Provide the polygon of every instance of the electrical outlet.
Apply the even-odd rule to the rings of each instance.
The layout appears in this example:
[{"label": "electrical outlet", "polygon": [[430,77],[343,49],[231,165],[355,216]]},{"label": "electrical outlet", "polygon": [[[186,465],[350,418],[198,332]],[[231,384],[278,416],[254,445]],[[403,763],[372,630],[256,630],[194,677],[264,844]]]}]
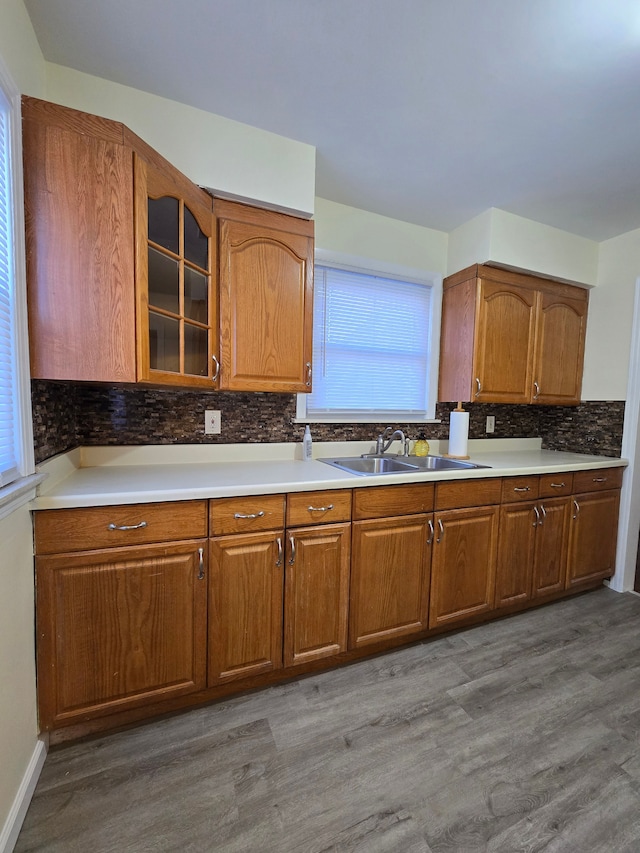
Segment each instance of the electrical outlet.
[{"label": "electrical outlet", "polygon": [[487,434],[494,433],[495,429],[495,416],[486,416],[486,426],[485,430]]},{"label": "electrical outlet", "polygon": [[205,427],[204,429],[205,435],[217,435],[221,433],[221,411],[217,410],[205,410]]}]

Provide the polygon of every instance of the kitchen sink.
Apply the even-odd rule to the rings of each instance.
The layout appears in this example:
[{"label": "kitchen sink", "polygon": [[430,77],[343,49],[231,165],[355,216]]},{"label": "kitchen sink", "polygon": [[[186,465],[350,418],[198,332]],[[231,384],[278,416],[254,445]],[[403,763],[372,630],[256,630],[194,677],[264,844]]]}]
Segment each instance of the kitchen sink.
[{"label": "kitchen sink", "polygon": [[398,457],[390,456],[366,455],[354,457],[324,458],[317,460],[354,474],[361,476],[398,473],[416,473],[420,471],[444,471],[449,470],[472,469],[486,467],[469,462],[440,456],[412,457]]}]

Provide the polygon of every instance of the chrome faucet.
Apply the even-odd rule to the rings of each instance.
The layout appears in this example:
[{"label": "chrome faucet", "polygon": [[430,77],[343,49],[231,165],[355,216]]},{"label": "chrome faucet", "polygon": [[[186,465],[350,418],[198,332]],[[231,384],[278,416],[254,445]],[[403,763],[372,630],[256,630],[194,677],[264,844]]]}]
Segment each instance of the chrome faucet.
[{"label": "chrome faucet", "polygon": [[409,442],[403,431],[399,429],[393,430],[393,427],[388,427],[377,437],[376,444],[376,455],[383,455],[388,449],[394,440],[399,439],[402,443],[403,452],[400,455],[408,456]]}]

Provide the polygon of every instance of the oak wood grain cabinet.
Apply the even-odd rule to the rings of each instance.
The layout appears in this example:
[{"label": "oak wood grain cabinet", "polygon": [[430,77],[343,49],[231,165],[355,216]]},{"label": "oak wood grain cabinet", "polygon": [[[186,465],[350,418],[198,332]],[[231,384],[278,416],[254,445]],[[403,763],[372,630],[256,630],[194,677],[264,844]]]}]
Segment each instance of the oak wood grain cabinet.
[{"label": "oak wood grain cabinet", "polygon": [[284,623],[284,666],[294,666],[346,651],[351,552],[351,490],[337,490],[292,494],[287,497]]},{"label": "oak wood grain cabinet", "polygon": [[541,278],[482,265],[475,265],[444,279],[440,362],[439,401],[451,401],[577,405],[580,401],[588,300],[588,291],[582,288]]},{"label": "oak wood grain cabinet", "polygon": [[[36,615],[39,714],[41,728],[45,730],[194,693],[206,685],[207,566],[206,501],[183,503],[46,511],[35,514],[36,569]],[[180,528],[180,541],[174,541],[175,529]]]},{"label": "oak wood grain cabinet", "polygon": [[412,484],[404,486],[376,487],[354,490],[354,519],[352,527],[352,546],[353,550],[349,628],[349,648],[357,648],[386,640],[419,632],[427,627],[433,528],[432,516],[434,484]]},{"label": "oak wood grain cabinet", "polygon": [[429,627],[434,628],[457,623],[493,610],[494,604],[499,508],[501,493],[501,479],[437,483],[436,487],[434,520],[435,538],[433,548],[429,618]]},{"label": "oak wood grain cabinet", "polygon": [[23,137],[28,303],[32,377],[48,379],[165,384],[211,387],[217,372],[218,349],[214,219],[212,199],[122,124],[29,97],[23,97]]},{"label": "oak wood grain cabinet", "polygon": [[609,577],[614,574],[622,468],[613,468],[594,471],[575,472],[574,478],[571,521],[566,585],[568,589],[575,588]]},{"label": "oak wood grain cabinet", "polygon": [[208,682],[210,686],[234,679],[239,679],[282,668],[283,598],[284,572],[284,517],[285,499],[282,494],[256,497],[220,499],[210,501],[210,556],[208,654]]},{"label": "oak wood grain cabinet", "polygon": [[312,221],[236,203],[216,199],[219,241],[219,273],[221,332],[221,368],[220,387],[230,390],[289,392],[307,392],[311,391],[314,227]]},{"label": "oak wood grain cabinet", "polygon": [[501,608],[564,590],[567,556],[570,508],[570,497],[548,497],[571,491],[572,474],[542,482],[540,476],[504,478],[502,500],[508,502],[501,505],[496,583],[495,608]]}]

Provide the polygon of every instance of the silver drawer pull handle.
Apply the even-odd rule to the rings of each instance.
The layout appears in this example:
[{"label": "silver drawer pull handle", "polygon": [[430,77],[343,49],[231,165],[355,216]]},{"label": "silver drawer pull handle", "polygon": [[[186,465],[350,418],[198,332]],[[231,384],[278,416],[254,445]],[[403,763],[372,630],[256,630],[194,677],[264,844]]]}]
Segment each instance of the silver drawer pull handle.
[{"label": "silver drawer pull handle", "polygon": [[540,522],[540,525],[542,525],[546,519],[547,515],[546,511],[542,503],[540,506],[540,511],[542,515],[542,518]]},{"label": "silver drawer pull handle", "polygon": [[578,516],[580,512],[580,507],[578,502],[574,499],[573,502],[573,506],[574,504],[575,511],[572,517],[575,520]]},{"label": "silver drawer pull handle", "polygon": [[334,509],[334,504],[328,504],[330,505],[320,507],[308,506],[307,508],[309,512],[326,512]]},{"label": "silver drawer pull handle", "polygon": [[117,525],[111,522],[108,526],[108,530],[128,531],[133,530],[145,528],[147,527],[147,521],[141,521],[140,523],[133,525]]},{"label": "silver drawer pull handle", "polygon": [[198,550],[198,560],[199,572],[197,576],[198,580],[203,580],[205,576],[204,567],[204,550],[201,546]]},{"label": "silver drawer pull handle", "polygon": [[528,487],[514,487],[514,492],[528,492],[530,491],[530,487],[526,486]]},{"label": "silver drawer pull handle", "polygon": [[608,477],[600,477],[598,478],[593,478],[593,482],[596,483],[603,483],[607,482]]},{"label": "silver drawer pull handle", "polygon": [[218,359],[214,353],[212,356],[212,360],[215,364],[215,368],[214,372],[212,376],[212,382],[216,382],[219,376],[220,372],[220,363]]},{"label": "silver drawer pull handle", "polygon": [[533,506],[533,511],[535,515],[535,519],[532,526],[535,528],[536,527],[540,524],[540,514],[538,509],[537,506]]},{"label": "silver drawer pull handle", "polygon": [[436,543],[439,544],[441,541],[444,534],[444,526],[442,520],[438,519],[438,523],[437,521],[439,531],[438,535],[436,539]]},{"label": "silver drawer pull handle", "polygon": [[265,515],[265,511],[260,511],[256,513],[250,514],[235,513],[234,516],[235,519],[254,519],[263,517]]},{"label": "silver drawer pull handle", "polygon": [[434,527],[433,523],[430,518],[428,521],[429,535],[426,542],[427,545],[431,545],[433,541],[434,533]]},{"label": "silver drawer pull handle", "polygon": [[566,486],[567,485],[563,482],[559,483],[551,483],[550,486],[552,488],[565,488]]}]

